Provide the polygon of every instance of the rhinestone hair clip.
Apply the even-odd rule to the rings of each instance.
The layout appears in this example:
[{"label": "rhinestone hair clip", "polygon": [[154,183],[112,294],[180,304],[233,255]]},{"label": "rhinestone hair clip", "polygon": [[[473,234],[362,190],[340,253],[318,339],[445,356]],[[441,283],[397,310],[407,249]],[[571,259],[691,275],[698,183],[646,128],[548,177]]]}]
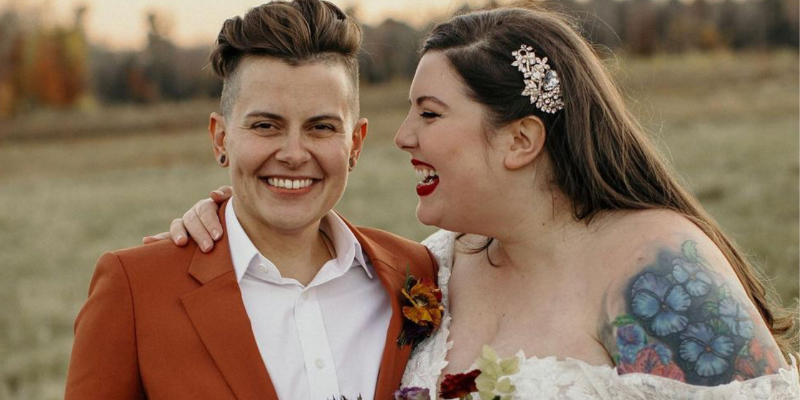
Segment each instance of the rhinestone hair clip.
[{"label": "rhinestone hair clip", "polygon": [[511,52],[516,59],[511,65],[517,67],[524,76],[525,88],[521,95],[530,97],[530,102],[544,112],[552,114],[563,109],[564,105],[561,93],[560,79],[556,71],[552,69],[548,63],[547,57],[542,58],[536,57],[532,47],[523,44],[519,50]]}]

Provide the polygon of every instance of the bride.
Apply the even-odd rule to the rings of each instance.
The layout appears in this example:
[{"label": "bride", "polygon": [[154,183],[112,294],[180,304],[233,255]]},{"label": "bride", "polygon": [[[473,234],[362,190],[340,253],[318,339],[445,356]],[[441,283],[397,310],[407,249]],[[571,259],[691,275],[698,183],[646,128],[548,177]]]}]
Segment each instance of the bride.
[{"label": "bride", "polygon": [[[484,376],[458,396],[476,390],[471,398],[557,399],[798,398],[797,368],[785,360],[792,350],[792,317],[781,310],[742,253],[688,191],[682,187],[628,110],[593,49],[559,15],[513,7],[460,15],[435,27],[421,49],[422,56],[410,90],[411,110],[396,135],[396,146],[410,154],[412,164],[425,178],[416,188],[419,198],[417,217],[422,223],[443,228],[424,241],[440,262],[439,282],[446,311],[440,328],[416,348],[407,366],[402,386],[428,389],[432,398],[438,398],[443,377],[479,370]],[[194,236],[208,234],[197,217],[183,221]],[[214,215],[205,201],[194,207],[206,219]],[[173,237],[186,233],[180,220],[172,229]]]}]

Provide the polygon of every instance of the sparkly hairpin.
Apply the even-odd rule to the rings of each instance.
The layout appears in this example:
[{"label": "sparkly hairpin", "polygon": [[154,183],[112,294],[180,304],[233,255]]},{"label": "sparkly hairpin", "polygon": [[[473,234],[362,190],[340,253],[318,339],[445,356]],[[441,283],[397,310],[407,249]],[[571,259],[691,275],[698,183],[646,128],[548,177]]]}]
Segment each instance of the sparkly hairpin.
[{"label": "sparkly hairpin", "polygon": [[518,67],[518,70],[524,74],[525,89],[522,93],[523,96],[530,96],[530,102],[543,111],[551,114],[563,109],[564,105],[561,93],[560,79],[556,71],[551,69],[547,57],[542,58],[536,57],[532,47],[523,44],[519,50],[511,52],[517,60],[510,65]]}]

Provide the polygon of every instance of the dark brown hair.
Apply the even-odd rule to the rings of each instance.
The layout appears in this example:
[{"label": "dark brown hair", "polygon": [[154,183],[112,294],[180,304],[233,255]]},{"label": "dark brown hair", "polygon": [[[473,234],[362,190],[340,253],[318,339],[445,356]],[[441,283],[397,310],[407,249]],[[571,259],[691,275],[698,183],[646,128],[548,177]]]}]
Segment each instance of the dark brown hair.
[{"label": "dark brown hair", "polygon": [[353,96],[351,106],[355,118],[358,116],[358,63],[357,56],[362,40],[362,33],[358,23],[330,2],[317,0],[295,0],[290,2],[282,1],[274,1],[251,9],[242,17],[237,16],[226,20],[221,29],[215,46],[209,58],[211,66],[215,74],[224,80],[221,107],[225,115],[229,114],[238,89],[236,70],[242,59],[246,57],[274,57],[292,65],[299,65],[311,62],[340,62],[345,66],[353,85]]},{"label": "dark brown hair", "polygon": [[[724,254],[783,351],[797,348],[793,333],[794,317],[775,300],[774,290],[763,283],[761,273],[750,264],[733,242],[688,191],[684,189],[624,103],[623,98],[592,48],[565,17],[549,11],[523,8],[501,8],[462,15],[435,26],[423,45],[421,52],[442,51],[464,82],[471,97],[486,107],[489,126],[498,127],[533,114],[543,119],[548,131],[545,147],[552,164],[552,181],[571,201],[574,218],[589,223],[604,211],[625,210],[669,209],[684,215],[705,232]],[[531,104],[527,96],[521,96],[524,86],[521,73],[510,65],[515,60],[511,54],[523,44],[532,46],[538,57],[546,57],[559,75],[565,108],[554,114],[544,113]],[[487,250],[490,240],[477,251]]]}]

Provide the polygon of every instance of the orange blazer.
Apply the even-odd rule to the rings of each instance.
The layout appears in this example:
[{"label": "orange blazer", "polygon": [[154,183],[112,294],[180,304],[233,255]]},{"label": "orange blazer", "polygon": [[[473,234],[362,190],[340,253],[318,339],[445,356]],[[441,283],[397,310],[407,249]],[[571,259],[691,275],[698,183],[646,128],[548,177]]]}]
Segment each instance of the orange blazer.
[{"label": "orange blazer", "polygon": [[[142,399],[191,400],[206,399],[277,400],[277,396],[257,346],[234,273],[227,236],[223,235],[212,252],[204,255],[194,243],[179,248],[168,241],[106,253],[99,260],[89,288],[89,297],[75,321],[75,335],[67,381],[65,399],[70,400],[100,399],[105,400]],[[355,227],[345,221],[370,259],[380,280],[388,293],[393,313],[387,332],[374,399],[390,399],[399,386],[410,351],[410,345],[400,349],[396,343],[403,324],[400,293],[408,266],[413,276],[435,279],[438,268],[434,259],[424,246],[380,230]],[[224,226],[224,204],[218,213]]]}]

